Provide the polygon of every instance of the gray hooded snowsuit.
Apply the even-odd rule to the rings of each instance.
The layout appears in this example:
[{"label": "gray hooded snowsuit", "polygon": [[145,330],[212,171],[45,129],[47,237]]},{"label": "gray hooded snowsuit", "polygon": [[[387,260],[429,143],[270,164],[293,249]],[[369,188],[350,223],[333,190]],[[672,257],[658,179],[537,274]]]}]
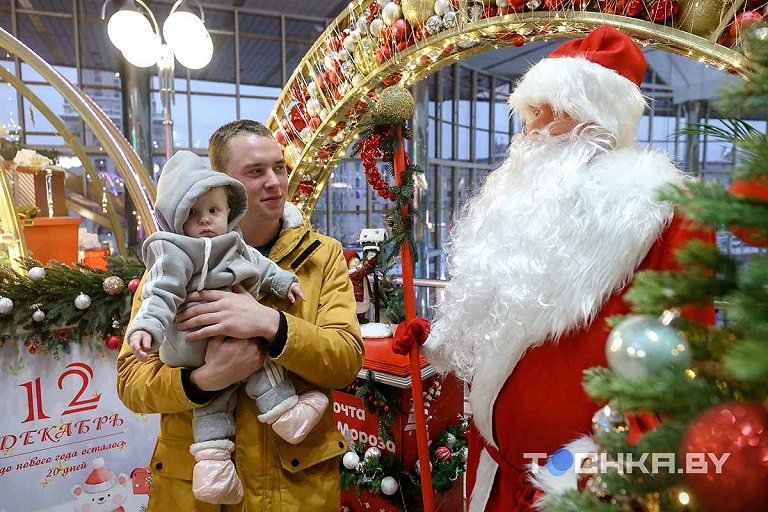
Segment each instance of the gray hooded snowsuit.
[{"label": "gray hooded snowsuit", "polygon": [[[147,238],[141,249],[148,271],[142,294],[142,305],[128,328],[127,337],[140,329],[152,335],[152,350],[159,350],[161,360],[171,366],[198,367],[203,365],[207,345],[205,341],[186,342],[183,332],[177,331],[175,317],[189,292],[216,289],[230,290],[238,282],[250,293],[267,290],[285,299],[291,284],[299,280],[296,275],[283,269],[246,244],[235,228],[247,211],[247,192],[241,183],[223,173],[212,171],[200,157],[188,151],[178,151],[166,164],[158,182],[155,214],[160,230]],[[298,403],[293,383],[284,379],[284,369],[267,357],[263,370],[255,373],[246,381],[246,391],[256,401],[261,413],[259,419],[266,422]],[[201,195],[213,188],[223,186],[230,187],[228,233],[209,238],[193,238],[183,234],[183,225],[188,218],[190,209]],[[234,434],[234,402],[236,386],[230,386],[209,404],[194,411],[193,426],[195,442],[224,439]]]}]

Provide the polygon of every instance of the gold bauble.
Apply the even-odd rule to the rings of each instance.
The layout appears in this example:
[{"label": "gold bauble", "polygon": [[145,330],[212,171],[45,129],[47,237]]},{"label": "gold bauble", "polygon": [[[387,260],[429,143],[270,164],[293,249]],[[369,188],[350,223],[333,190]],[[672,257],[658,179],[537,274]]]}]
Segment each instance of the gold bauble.
[{"label": "gold bauble", "polygon": [[111,276],[104,279],[103,284],[103,288],[106,293],[110,295],[116,295],[123,291],[125,286],[123,281],[120,277],[116,276]]},{"label": "gold bauble", "polygon": [[678,27],[682,30],[708,39],[719,25],[724,13],[733,5],[733,0],[679,0],[679,12],[677,18],[679,21]]},{"label": "gold bauble", "polygon": [[424,22],[430,17],[435,14],[434,9],[435,0],[401,0],[401,8],[404,18],[414,27],[415,27]]},{"label": "gold bauble", "polygon": [[412,94],[400,84],[396,84],[382,90],[375,105],[375,110],[377,117],[396,122],[405,122],[411,118],[415,109],[415,103]]}]

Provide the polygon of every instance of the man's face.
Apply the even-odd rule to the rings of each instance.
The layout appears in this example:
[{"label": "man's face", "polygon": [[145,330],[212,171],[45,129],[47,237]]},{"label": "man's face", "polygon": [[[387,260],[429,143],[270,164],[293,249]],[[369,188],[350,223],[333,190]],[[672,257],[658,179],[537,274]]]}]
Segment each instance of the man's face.
[{"label": "man's face", "polygon": [[183,225],[183,231],[185,235],[195,238],[211,237],[223,234],[227,232],[228,220],[230,210],[228,204],[226,191],[224,187],[216,187],[201,195],[190,209],[188,218]]},{"label": "man's face", "polygon": [[230,140],[228,147],[229,160],[225,170],[229,176],[243,183],[247,191],[248,199],[248,216],[255,221],[269,222],[276,221],[282,217],[287,190],[288,178],[284,157],[278,144],[269,137],[254,135],[238,135]]},{"label": "man's face", "polygon": [[552,107],[548,104],[542,104],[542,105],[531,108],[535,118],[527,123],[525,129],[529,134],[541,131],[542,129],[547,128],[550,135],[555,136],[559,136],[571,131],[578,123],[567,113],[556,116]]}]

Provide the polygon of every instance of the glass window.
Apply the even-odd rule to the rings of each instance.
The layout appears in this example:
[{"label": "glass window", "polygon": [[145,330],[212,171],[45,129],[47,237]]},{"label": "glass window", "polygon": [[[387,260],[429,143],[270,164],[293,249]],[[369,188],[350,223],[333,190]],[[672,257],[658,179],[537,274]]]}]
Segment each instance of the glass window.
[{"label": "glass window", "polygon": [[217,128],[226,123],[236,119],[236,102],[234,97],[227,97],[200,95],[191,95],[193,118],[192,127],[192,147],[198,149],[208,148],[208,138]]},{"label": "glass window", "polygon": [[71,18],[52,17],[38,14],[31,15],[18,13],[18,32],[17,37],[48,63],[54,65],[75,67],[74,36],[74,26]]},{"label": "glass window", "polygon": [[256,84],[277,87],[281,88],[283,83],[282,76],[280,26],[279,18],[241,14],[239,20],[240,39],[239,44],[240,66],[240,78],[242,84]]},{"label": "glass window", "polygon": [[266,122],[275,104],[275,99],[259,99],[243,97],[241,95],[240,104],[240,117],[243,119],[252,119],[262,122]]}]

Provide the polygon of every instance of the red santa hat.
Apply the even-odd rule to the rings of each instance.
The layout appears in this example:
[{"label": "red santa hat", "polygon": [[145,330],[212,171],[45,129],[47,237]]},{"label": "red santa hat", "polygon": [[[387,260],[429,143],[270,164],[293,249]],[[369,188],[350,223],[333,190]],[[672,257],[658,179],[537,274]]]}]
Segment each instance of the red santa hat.
[{"label": "red santa hat", "polygon": [[116,485],[117,479],[113,473],[108,469],[107,469],[103,458],[98,458],[93,460],[92,466],[94,468],[85,481],[83,485],[83,489],[85,493],[96,494],[107,490]]},{"label": "red santa hat", "polygon": [[593,31],[586,37],[569,41],[561,45],[546,58],[535,65],[525,74],[509,98],[511,112],[518,112],[526,123],[533,118],[533,108],[547,103],[558,113],[567,113],[579,122],[595,124],[607,130],[614,135],[619,146],[633,145],[637,128],[646,104],[640,90],[646,67],[646,61],[640,49],[630,37],[607,25]]},{"label": "red santa hat", "polygon": [[360,257],[359,254],[355,251],[348,251],[344,251],[343,254],[348,267],[349,263],[352,258],[357,258],[359,261]]}]

